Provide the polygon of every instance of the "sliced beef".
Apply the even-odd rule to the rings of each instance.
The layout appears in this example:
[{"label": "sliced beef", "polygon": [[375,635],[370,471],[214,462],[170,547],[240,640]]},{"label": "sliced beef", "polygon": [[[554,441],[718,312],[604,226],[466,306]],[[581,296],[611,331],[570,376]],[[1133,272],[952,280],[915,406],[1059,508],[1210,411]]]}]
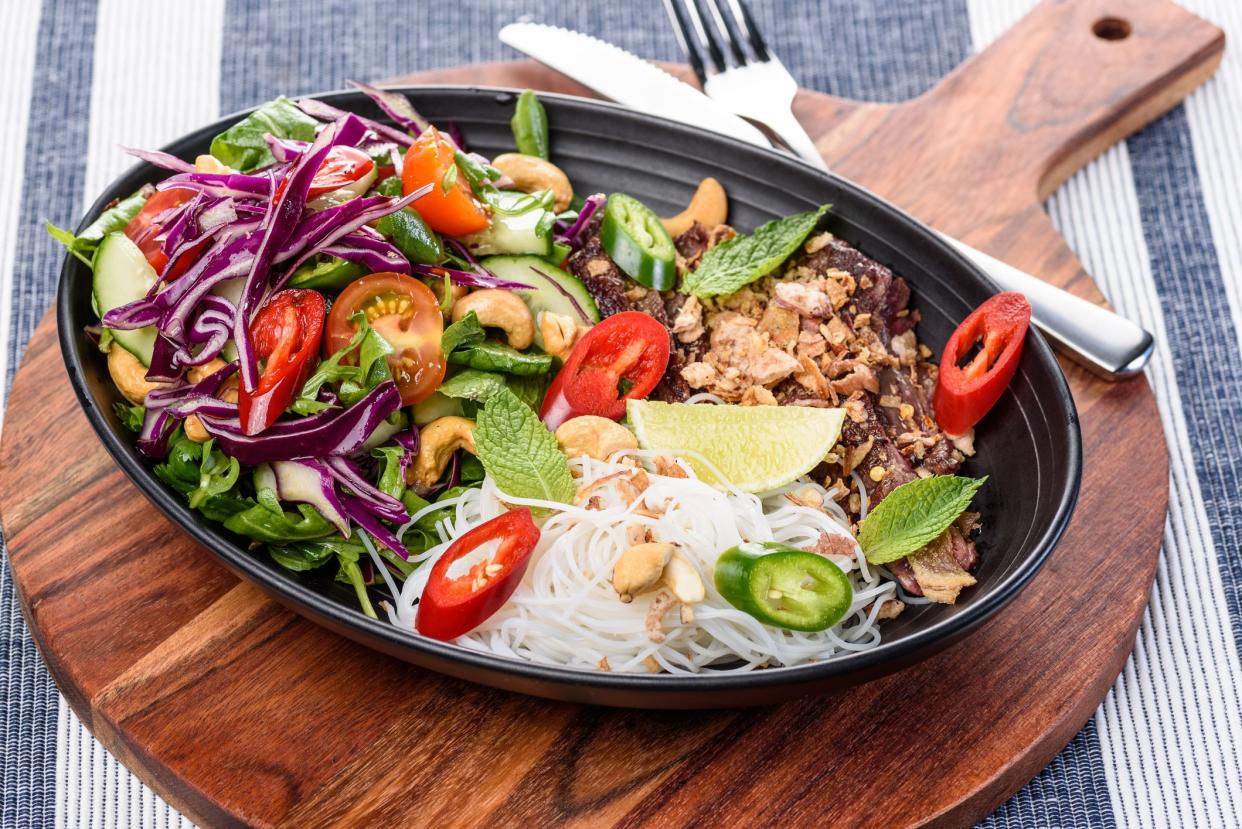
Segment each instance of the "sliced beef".
[{"label": "sliced beef", "polygon": [[678,253],[687,263],[695,263],[710,246],[711,234],[707,227],[696,221],[691,227],[673,240]]},{"label": "sliced beef", "polygon": [[891,337],[912,329],[918,321],[917,311],[899,317],[900,312],[907,309],[910,299],[910,289],[905,280],[883,265],[868,257],[843,240],[834,238],[813,252],[802,256],[799,263],[817,273],[825,273],[830,270],[844,271],[854,277],[857,284],[854,302],[859,313],[872,314],[872,327],[878,331],[886,345]]},{"label": "sliced beef", "polygon": [[[842,431],[841,444],[849,450],[870,444],[870,449],[856,465],[872,508],[897,487],[918,477],[917,472],[892,439],[879,412],[885,410],[874,405],[869,396],[863,395],[854,405],[860,406],[864,417],[861,423],[847,416]],[[931,545],[910,558],[927,553],[929,557],[914,565],[905,559],[887,565],[890,571],[908,593],[917,596],[924,595],[919,573],[934,586],[928,597],[938,601],[952,601],[949,596],[957,596],[951,585],[961,580],[959,588],[967,584],[955,570],[968,571],[977,564],[978,556],[974,542],[968,538],[968,527],[956,525],[949,528],[934,551],[929,551]],[[878,465],[886,471],[879,483],[872,479],[868,471]],[[953,562],[952,569],[945,561]]]},{"label": "sliced beef", "polygon": [[599,233],[601,217],[598,212],[583,232],[583,245],[568,259],[568,269],[581,281],[595,300],[602,318],[606,318],[620,312],[632,309],[632,304],[626,295],[627,289],[633,284],[605,252]]}]

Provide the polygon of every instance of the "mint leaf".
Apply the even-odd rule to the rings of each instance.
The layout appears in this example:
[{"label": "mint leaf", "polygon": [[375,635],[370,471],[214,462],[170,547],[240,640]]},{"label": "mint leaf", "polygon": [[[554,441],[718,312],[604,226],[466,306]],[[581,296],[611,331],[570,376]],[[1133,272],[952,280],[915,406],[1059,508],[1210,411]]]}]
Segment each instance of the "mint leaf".
[{"label": "mint leaf", "polygon": [[974,495],[988,478],[973,479],[959,476],[935,476],[914,480],[898,486],[871,510],[860,526],[858,540],[868,561],[873,564],[886,564],[908,556],[930,543],[943,532],[965,511]]},{"label": "mint leaf", "polygon": [[530,408],[507,388],[493,394],[479,413],[474,436],[478,458],[503,492],[516,497],[571,503],[577,491],[568,464],[553,435]]},{"label": "mint leaf", "polygon": [[288,98],[281,96],[275,100],[264,104],[245,118],[214,138],[210,146],[210,154],[225,165],[241,172],[247,172],[275,162],[264,137],[266,133],[278,138],[311,141],[315,139],[318,122],[304,113]]},{"label": "mint leaf", "polygon": [[697,268],[685,276],[682,283],[682,291],[700,297],[707,297],[731,294],[773,271],[792,255],[815,228],[829,206],[825,204],[818,209],[767,222],[748,236],[738,236],[714,247],[704,254]]}]

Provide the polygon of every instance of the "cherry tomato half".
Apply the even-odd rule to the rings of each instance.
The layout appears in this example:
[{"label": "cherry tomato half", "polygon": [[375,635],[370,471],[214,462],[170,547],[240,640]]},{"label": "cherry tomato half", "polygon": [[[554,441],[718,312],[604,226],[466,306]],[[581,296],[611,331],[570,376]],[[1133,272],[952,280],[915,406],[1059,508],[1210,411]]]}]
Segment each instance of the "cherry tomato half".
[{"label": "cherry tomato half", "polygon": [[[151,266],[157,273],[161,273],[168,262],[168,256],[161,250],[166,234],[163,226],[155,223],[155,219],[161,214],[186,202],[195,197],[195,191],[182,188],[174,188],[166,190],[158,191],[147,200],[143,207],[125,227],[124,232],[140,249]],[[196,257],[193,253],[181,258],[174,272],[168,276],[169,280],[174,279],[190,267]]]},{"label": "cherry tomato half", "polygon": [[315,175],[308,192],[308,199],[339,189],[368,175],[374,167],[374,161],[364,151],[351,147],[338,145],[331,148]]},{"label": "cherry tomato half", "polygon": [[490,222],[486,208],[476,200],[464,175],[458,174],[455,181],[446,190],[443,186],[446,174],[455,164],[455,145],[434,128],[430,128],[421,134],[404,156],[402,172],[403,194],[408,195],[427,184],[433,185],[431,191],[413,202],[413,206],[428,224],[436,231],[451,236],[461,236],[485,230]]},{"label": "cherry tomato half", "polygon": [[[469,531],[454,542],[435,563],[420,599],[415,622],[415,629],[424,636],[447,641],[468,633],[498,610],[514,592],[526,569],[530,557],[540,538],[540,531],[533,521],[531,512],[527,507],[509,511]],[[464,573],[456,577],[449,576],[449,571],[453,564],[485,544],[499,540],[499,545],[492,555],[474,564]]]},{"label": "cherry tomato half", "polygon": [[552,383],[541,407],[540,416],[552,430],[570,418],[582,415],[595,415],[618,420],[625,415],[627,398],[642,399],[653,390],[665,372],[670,354],[670,337],[665,327],[652,317],[639,311],[626,311],[609,317],[589,330],[574,347],[565,364]]},{"label": "cherry tomato half", "polygon": [[389,367],[400,391],[403,405],[415,404],[429,397],[443,380],[446,364],[440,345],[443,328],[443,319],[436,297],[426,285],[410,276],[387,272],[368,275],[352,282],[342,292],[331,309],[324,349],[325,356],[345,348],[357,330],[350,317],[360,310],[365,313],[372,328],[395,349],[388,358]]},{"label": "cherry tomato half", "polygon": [[258,434],[273,424],[281,415],[299,391],[314,367],[322,336],[326,309],[325,298],[315,290],[289,289],[277,293],[258,313],[251,324],[251,334],[256,356],[265,363],[257,388],[248,393],[243,386],[239,390],[239,416],[244,433],[248,435]]},{"label": "cherry tomato half", "polygon": [[[941,360],[933,404],[939,426],[949,435],[962,435],[977,423],[998,401],[1017,369],[1031,314],[1031,305],[1021,293],[1004,292],[990,298],[973,311],[952,334],[945,347]],[[980,350],[964,365],[960,364],[977,343]]]}]

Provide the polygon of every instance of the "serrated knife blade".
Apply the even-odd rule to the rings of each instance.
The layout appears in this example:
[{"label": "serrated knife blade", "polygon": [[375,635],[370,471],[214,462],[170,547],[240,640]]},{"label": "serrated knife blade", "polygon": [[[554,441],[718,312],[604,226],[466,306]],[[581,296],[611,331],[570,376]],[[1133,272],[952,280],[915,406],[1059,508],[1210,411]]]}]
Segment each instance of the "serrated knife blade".
[{"label": "serrated knife blade", "polygon": [[548,25],[531,23],[512,23],[503,27],[498,34],[502,42],[528,55],[610,99],[641,111],[728,135],[769,149],[772,145],[760,130],[721,107],[699,91],[648,62],[614,45],[582,33]]}]

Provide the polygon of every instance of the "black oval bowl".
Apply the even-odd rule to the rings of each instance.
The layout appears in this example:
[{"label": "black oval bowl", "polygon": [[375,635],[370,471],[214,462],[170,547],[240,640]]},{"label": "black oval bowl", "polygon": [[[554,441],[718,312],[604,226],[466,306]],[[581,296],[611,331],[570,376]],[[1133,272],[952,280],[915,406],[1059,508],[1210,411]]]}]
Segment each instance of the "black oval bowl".
[{"label": "black oval bowl", "polygon": [[[984,515],[978,585],[965,591],[957,606],[911,606],[899,619],[885,623],[881,646],[808,666],[766,669],[742,674],[639,675],[572,670],[482,654],[424,638],[363,616],[349,591],[318,576],[294,576],[187,507],[184,497],[162,485],[112,412],[120,397],[109,378],[105,359],[84,333],[84,326],[97,322],[90,307],[90,270],[68,255],[60,278],[57,313],[61,348],[73,388],[98,438],[134,483],[161,511],[234,572],[295,611],[350,639],[426,668],[495,687],[574,702],[649,708],[707,708],[772,703],[800,695],[831,691],[897,670],[948,646],[997,612],[1033,577],[1063,533],[1076,501],[1081,475],[1081,445],[1075,406],[1055,357],[1043,338],[1032,329],[1018,373],[1003,398],[977,430],[977,450],[963,474],[990,476],[975,502]],[[714,175],[729,192],[731,224],[742,230],[826,202],[833,203],[826,227],[909,280],[922,317],[918,337],[938,351],[967,312],[998,290],[992,282],[908,215],[849,183],[776,152],[605,103],[551,94],[542,96],[552,127],[553,160],[565,170],[580,193],[626,191],[666,216],[681,211],[700,179]],[[453,87],[412,87],[404,90],[423,114],[439,125],[457,124],[470,148],[490,156],[513,148],[509,124],[515,97],[509,90]],[[82,221],[83,228],[111,202],[167,175],[144,162],[132,168],[103,193]],[[163,149],[185,159],[207,151],[212,137],[245,114],[239,112],[188,135]],[[380,120],[383,115],[359,92],[339,92],[319,96],[333,105]]]}]

